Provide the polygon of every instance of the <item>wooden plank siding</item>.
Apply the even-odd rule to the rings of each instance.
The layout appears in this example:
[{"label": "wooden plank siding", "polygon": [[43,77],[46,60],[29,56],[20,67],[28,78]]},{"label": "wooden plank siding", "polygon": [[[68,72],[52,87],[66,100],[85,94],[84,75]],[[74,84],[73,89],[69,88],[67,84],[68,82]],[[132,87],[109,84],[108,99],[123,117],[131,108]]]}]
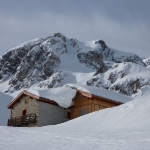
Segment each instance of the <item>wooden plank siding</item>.
[{"label": "wooden plank siding", "polygon": [[73,98],[74,104],[74,105],[71,109],[71,116],[70,116],[71,118],[69,119],[73,119],[78,117],[81,116],[81,111],[83,110],[87,110],[88,112],[89,113],[99,110],[112,107],[120,105],[122,103],[116,103],[113,101],[102,98],[98,97],[94,96],[96,97],[92,97],[87,95],[87,97],[84,93],[82,96],[82,93],[77,92],[77,93],[74,99]]}]

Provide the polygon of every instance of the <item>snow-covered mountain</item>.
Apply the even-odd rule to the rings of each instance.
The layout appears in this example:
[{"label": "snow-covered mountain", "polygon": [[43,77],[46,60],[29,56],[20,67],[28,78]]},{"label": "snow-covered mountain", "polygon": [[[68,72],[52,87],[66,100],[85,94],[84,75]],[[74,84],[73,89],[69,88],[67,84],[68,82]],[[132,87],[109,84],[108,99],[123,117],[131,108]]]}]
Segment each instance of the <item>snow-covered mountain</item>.
[{"label": "snow-covered mountain", "polygon": [[54,35],[43,39],[42,38],[33,40],[25,43],[19,46],[9,50],[0,58],[0,91],[5,92],[11,95],[13,92],[27,88],[38,87],[43,89],[47,88],[51,88],[63,86],[70,83],[75,84],[86,85],[91,86],[102,87],[106,89],[113,90],[130,96],[134,95],[138,95],[142,88],[150,84],[150,79],[148,75],[150,70],[146,66],[148,61],[142,61],[142,59],[136,54],[119,51],[108,47],[103,40],[98,40],[87,42],[81,42],[73,38],[69,39],[60,33],[55,33]]}]

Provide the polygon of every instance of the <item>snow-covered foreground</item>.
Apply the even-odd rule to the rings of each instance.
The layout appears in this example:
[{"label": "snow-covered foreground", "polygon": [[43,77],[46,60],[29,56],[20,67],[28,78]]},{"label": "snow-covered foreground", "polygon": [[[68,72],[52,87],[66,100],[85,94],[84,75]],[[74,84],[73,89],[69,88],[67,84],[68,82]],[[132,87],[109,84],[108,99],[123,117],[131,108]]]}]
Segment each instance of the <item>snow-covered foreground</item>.
[{"label": "snow-covered foreground", "polygon": [[0,149],[3,150],[57,150],[149,150],[150,144],[150,132],[145,131],[145,132],[138,131],[136,132],[118,132],[120,133],[114,132],[90,132],[86,133],[61,131],[63,132],[54,131],[50,131],[50,130],[46,128],[43,128],[42,131],[39,129],[29,129],[11,128],[1,127],[0,130]]},{"label": "snow-covered foreground", "polygon": [[[53,126],[49,126],[38,128],[24,128],[4,127],[0,127],[0,150],[34,150],[34,149],[41,150],[76,150],[111,150],[149,150],[150,148],[150,94],[145,90],[148,93],[144,93],[144,96],[135,100],[129,102],[123,105],[117,107],[106,109],[89,114],[73,120],[65,123]],[[150,89],[150,87],[146,88]]]}]

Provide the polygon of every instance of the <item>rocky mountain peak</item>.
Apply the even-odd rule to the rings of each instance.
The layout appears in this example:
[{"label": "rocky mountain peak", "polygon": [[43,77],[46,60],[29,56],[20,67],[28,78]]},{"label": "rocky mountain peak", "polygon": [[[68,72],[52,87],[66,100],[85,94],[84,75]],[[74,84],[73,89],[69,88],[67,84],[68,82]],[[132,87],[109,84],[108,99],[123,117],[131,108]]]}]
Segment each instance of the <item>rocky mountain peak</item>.
[{"label": "rocky mountain peak", "polygon": [[58,37],[61,38],[65,43],[66,41],[66,37],[62,34],[58,32],[59,33],[54,33],[54,37]]},{"label": "rocky mountain peak", "polygon": [[[91,86],[102,87],[110,90],[114,90],[120,92],[124,94],[131,95],[136,93],[144,86],[149,84],[149,78],[145,77],[143,81],[141,74],[138,78],[133,77],[135,80],[129,84],[131,89],[137,85],[137,89],[130,93],[125,90],[127,83],[130,83],[131,79],[129,77],[133,70],[128,68],[139,68],[136,66],[142,66],[138,69],[144,69],[146,65],[141,59],[140,57],[134,54],[120,51],[110,48],[106,44],[103,40],[92,41],[84,43],[77,40],[73,38],[69,39],[60,33],[53,33],[55,34],[44,39],[43,38],[32,40],[12,49],[5,53],[0,59],[0,78],[1,84],[7,81],[8,86],[6,91],[9,93],[26,88],[30,88],[31,86],[35,85],[40,88],[51,88],[65,85],[65,84],[74,82],[78,84],[77,76],[82,76],[76,74],[84,74],[86,77],[86,73],[93,72],[91,76],[84,79],[84,84]],[[129,79],[128,81],[126,77]],[[83,81],[79,79],[81,82]],[[120,85],[120,81],[122,81]]]},{"label": "rocky mountain peak", "polygon": [[104,41],[102,40],[98,40],[94,43],[96,44],[100,44],[103,51],[107,48],[108,48]]}]

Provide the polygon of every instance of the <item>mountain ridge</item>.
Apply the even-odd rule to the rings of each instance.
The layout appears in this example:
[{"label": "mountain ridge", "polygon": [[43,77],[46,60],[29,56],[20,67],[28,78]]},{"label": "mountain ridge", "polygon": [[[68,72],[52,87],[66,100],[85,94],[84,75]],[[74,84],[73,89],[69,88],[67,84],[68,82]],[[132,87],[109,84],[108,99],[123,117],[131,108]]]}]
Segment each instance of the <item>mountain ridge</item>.
[{"label": "mountain ridge", "polygon": [[[119,51],[108,47],[103,40],[95,40],[88,42],[81,42],[73,38],[69,39],[60,33],[55,33],[55,34],[44,39],[40,38],[27,42],[6,52],[0,59],[0,92],[2,83],[8,82],[7,86],[7,90],[3,91],[10,95],[17,90],[21,90],[32,87],[33,85],[37,85],[40,88],[53,88],[61,86],[70,83],[78,84],[83,81],[77,82],[77,76],[81,73],[91,73],[91,75],[86,77],[86,82],[82,83],[89,86],[103,87],[103,88],[116,91],[130,96],[137,94],[141,89],[143,87],[150,84],[150,80],[148,76],[142,75],[141,76],[140,69],[144,71],[147,65],[138,55],[131,53]],[[126,90],[128,84],[129,89],[135,88],[137,90],[130,90],[131,92]],[[134,74],[136,71],[137,77],[132,76],[132,83],[131,80],[131,74]],[[146,69],[148,70],[143,72],[149,73],[149,68]],[[103,83],[99,86],[98,85],[98,81]],[[129,80],[125,80],[126,76],[128,76]],[[137,68],[135,69],[126,69],[128,68]],[[114,71],[116,67],[118,71]],[[102,76],[106,78],[102,80]],[[99,77],[99,79],[95,79]],[[116,85],[113,84],[116,83]]]}]

